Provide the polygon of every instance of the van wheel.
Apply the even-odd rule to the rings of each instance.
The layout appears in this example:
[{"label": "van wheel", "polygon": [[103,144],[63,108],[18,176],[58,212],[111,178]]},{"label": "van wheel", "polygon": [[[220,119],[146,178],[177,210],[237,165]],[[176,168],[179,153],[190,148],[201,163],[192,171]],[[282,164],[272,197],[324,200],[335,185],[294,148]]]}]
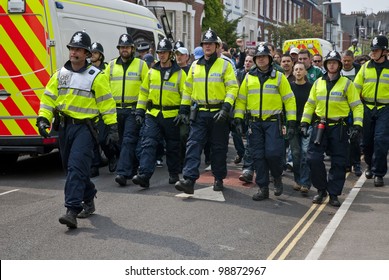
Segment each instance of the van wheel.
[{"label": "van wheel", "polygon": [[8,170],[17,162],[19,155],[18,153],[0,153],[0,171]]}]

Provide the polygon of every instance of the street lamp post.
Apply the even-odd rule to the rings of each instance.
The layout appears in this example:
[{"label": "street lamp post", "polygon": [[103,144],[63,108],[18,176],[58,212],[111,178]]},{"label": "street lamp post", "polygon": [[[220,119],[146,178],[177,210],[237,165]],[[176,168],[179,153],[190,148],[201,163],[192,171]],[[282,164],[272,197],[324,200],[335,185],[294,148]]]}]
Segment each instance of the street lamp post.
[{"label": "street lamp post", "polygon": [[325,7],[326,5],[330,5],[332,3],[328,1],[326,1],[322,3],[322,10],[323,26],[323,39],[326,39],[326,11]]}]

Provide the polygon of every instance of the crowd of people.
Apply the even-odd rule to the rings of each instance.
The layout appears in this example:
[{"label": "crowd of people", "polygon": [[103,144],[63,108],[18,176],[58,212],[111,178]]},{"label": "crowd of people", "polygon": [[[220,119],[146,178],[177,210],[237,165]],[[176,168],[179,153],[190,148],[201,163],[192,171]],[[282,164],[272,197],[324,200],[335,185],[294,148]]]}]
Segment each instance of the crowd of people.
[{"label": "crowd of people", "polygon": [[[88,34],[83,31],[75,32],[67,46],[69,50],[69,61],[52,76],[42,97],[37,126],[40,134],[46,138],[54,116],[58,120],[53,127],[59,134],[61,156],[66,173],[65,194],[66,213],[59,218],[59,222],[71,228],[77,228],[77,218],[86,218],[95,211],[94,197],[97,191],[90,178],[99,175],[98,169],[105,155],[110,172],[115,173],[114,181],[123,188],[130,182],[143,188],[150,188],[150,179],[158,166],[162,166],[165,155],[168,174],[168,183],[174,185],[177,190],[192,195],[199,177],[202,154],[214,178],[213,191],[224,191],[223,181],[227,175],[227,153],[231,133],[237,154],[233,163],[243,165],[239,180],[243,183],[255,182],[258,188],[252,199],[258,201],[269,199],[271,182],[275,196],[283,195],[282,175],[288,163],[292,167],[294,179],[293,189],[307,195],[313,185],[318,191],[311,202],[321,204],[329,194],[329,204],[337,208],[342,204],[337,197],[342,193],[347,171],[353,171],[357,177],[362,175],[361,158],[362,153],[367,165],[366,178],[374,178],[375,187],[383,186],[387,167],[386,157],[389,147],[389,128],[386,124],[389,119],[389,80],[388,39],[382,35],[372,38],[370,55],[363,63],[355,58],[363,54],[353,40],[353,46],[340,53],[334,50],[326,54],[313,54],[305,49],[292,48],[284,54],[270,43],[261,43],[257,47],[244,49],[242,44],[236,49],[229,48],[210,28],[202,36],[200,46],[195,48],[192,55],[181,41],[173,43],[165,38],[155,44],[155,56],[148,42],[135,43],[130,34],[120,34],[117,46],[118,57],[106,63],[103,46],[97,42],[92,43]],[[326,156],[331,162],[328,172],[324,162]]]}]

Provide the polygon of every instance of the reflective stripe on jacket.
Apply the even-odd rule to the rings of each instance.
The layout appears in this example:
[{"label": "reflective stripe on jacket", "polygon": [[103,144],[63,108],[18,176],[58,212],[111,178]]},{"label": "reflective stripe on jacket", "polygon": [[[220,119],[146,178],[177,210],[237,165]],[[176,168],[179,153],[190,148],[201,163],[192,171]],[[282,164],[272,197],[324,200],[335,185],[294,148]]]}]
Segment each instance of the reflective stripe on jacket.
[{"label": "reflective stripe on jacket", "polygon": [[51,121],[53,117],[53,111],[56,109],[66,115],[76,119],[93,119],[101,114],[103,119],[106,124],[113,124],[117,122],[116,117],[116,108],[115,103],[112,97],[107,77],[97,68],[93,66],[88,66],[84,72],[72,72],[63,67],[52,76],[41,99],[41,103],[39,112],[39,116],[42,116]]},{"label": "reflective stripe on jacket", "polygon": [[[334,121],[347,118],[351,109],[353,113],[354,124],[362,126],[363,120],[363,106],[355,87],[352,81],[345,77],[341,76],[329,93],[328,100],[328,112],[327,119]],[[301,122],[311,123],[312,117],[314,112],[319,118],[326,118],[327,90],[327,83],[325,79],[319,78],[314,84],[311,89],[310,94],[304,108],[303,116]]]}]

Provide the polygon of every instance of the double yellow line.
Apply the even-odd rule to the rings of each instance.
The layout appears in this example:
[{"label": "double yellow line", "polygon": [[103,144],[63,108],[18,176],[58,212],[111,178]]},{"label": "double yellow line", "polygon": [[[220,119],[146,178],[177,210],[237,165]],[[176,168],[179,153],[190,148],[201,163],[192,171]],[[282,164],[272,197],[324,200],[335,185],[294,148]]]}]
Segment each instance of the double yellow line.
[{"label": "double yellow line", "polygon": [[[280,243],[267,258],[267,260],[284,260],[293,249],[297,243],[323,210],[327,204],[329,200],[329,194],[322,204],[313,204],[303,217],[299,221]],[[281,253],[281,251],[286,245],[287,243],[288,245]],[[349,174],[350,173],[346,173],[346,180]],[[301,229],[299,228],[304,225]],[[312,212],[314,214],[311,216]],[[279,255],[279,257],[275,256]]]},{"label": "double yellow line", "polygon": [[[313,204],[307,212],[299,221],[280,243],[273,251],[268,257],[267,260],[272,260],[276,259],[281,260],[284,260],[292,250],[304,234],[315,220],[325,207],[327,204],[329,199],[328,196],[322,204]],[[289,245],[280,253],[280,252],[289,241]],[[313,213],[312,217],[307,221],[308,217]],[[277,254],[280,257],[276,258]],[[301,229],[299,228],[304,225]],[[295,237],[292,239],[293,235]]]}]

